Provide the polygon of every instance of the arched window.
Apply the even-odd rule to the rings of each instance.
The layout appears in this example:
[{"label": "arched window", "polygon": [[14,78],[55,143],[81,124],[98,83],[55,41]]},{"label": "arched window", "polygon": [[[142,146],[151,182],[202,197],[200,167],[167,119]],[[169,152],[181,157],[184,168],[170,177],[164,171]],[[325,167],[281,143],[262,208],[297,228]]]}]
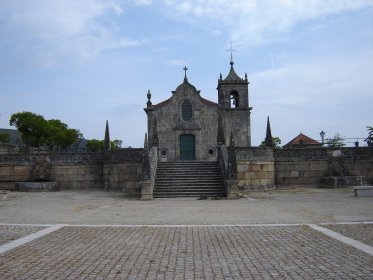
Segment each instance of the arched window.
[{"label": "arched window", "polygon": [[188,100],[184,100],[181,107],[181,115],[183,120],[186,121],[190,121],[192,118],[193,113],[192,110],[192,105]]},{"label": "arched window", "polygon": [[230,107],[233,108],[238,108],[239,106],[239,95],[237,91],[232,91],[230,95]]}]

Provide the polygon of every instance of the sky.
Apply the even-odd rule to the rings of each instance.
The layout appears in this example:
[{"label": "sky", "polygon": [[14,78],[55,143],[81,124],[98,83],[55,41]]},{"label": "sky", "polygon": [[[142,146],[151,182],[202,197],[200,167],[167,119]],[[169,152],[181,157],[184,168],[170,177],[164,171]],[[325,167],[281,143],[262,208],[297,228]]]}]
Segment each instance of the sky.
[{"label": "sky", "polygon": [[[247,73],[249,82],[249,102],[252,107],[251,122],[252,145],[257,147],[265,137],[267,115],[271,120],[272,135],[280,138],[283,146],[300,133],[320,141],[320,132],[325,130],[327,139],[338,133],[352,143],[357,138],[367,138],[367,125],[373,126],[373,0],[162,0],[0,0],[0,128],[9,128],[9,118],[13,113],[28,111],[41,115],[48,119],[59,119],[72,128],[79,129],[86,139],[104,139],[106,119],[109,121],[111,139],[123,140],[123,147],[142,147],[147,129],[145,111],[147,90],[151,91],[153,105],[168,98],[184,78],[183,66],[188,66],[187,78],[201,93],[202,97],[217,102],[217,83],[220,73],[226,78],[230,68],[230,49],[232,43],[234,67],[237,74],[242,77]],[[367,145],[360,139],[360,146]]]}]

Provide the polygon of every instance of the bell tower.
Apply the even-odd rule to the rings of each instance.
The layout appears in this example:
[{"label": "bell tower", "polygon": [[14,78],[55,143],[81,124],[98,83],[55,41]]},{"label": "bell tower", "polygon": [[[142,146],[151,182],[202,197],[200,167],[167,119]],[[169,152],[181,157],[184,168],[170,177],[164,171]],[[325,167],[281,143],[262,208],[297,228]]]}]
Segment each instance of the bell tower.
[{"label": "bell tower", "polygon": [[250,116],[252,107],[249,107],[249,102],[248,87],[249,83],[247,78],[247,74],[245,74],[245,78],[240,78],[236,73],[233,66],[234,64],[232,57],[232,47],[231,50],[231,54],[230,69],[229,73],[225,79],[222,79],[222,75],[220,74],[217,87],[218,93],[218,99],[224,132],[226,138],[224,143],[229,144],[229,137],[232,132],[236,147],[251,147],[251,139]]}]

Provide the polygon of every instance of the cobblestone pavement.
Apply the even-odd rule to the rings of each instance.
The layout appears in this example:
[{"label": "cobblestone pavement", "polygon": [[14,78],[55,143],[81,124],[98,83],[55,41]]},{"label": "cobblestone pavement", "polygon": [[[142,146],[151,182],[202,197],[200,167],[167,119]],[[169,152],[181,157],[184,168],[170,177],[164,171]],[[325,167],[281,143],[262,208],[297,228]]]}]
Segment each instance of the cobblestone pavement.
[{"label": "cobblestone pavement", "polygon": [[34,233],[46,227],[41,226],[35,226],[5,225],[0,225],[0,245],[2,245],[9,242],[26,236],[32,233]]},{"label": "cobblestone pavement", "polygon": [[330,229],[343,235],[359,241],[363,243],[368,245],[373,246],[373,224],[332,224],[328,225],[324,225],[322,226]]},{"label": "cobblestone pavement", "polygon": [[373,257],[359,250],[338,241],[306,226],[291,226],[138,226],[111,226],[66,226],[33,241],[0,255],[0,279],[181,279],[372,279],[373,271]]}]

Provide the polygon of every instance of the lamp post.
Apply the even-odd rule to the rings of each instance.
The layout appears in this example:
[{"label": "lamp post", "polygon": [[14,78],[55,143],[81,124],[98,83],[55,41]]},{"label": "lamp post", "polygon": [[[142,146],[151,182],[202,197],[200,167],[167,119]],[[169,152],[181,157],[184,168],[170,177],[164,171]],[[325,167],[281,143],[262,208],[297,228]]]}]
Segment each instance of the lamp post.
[{"label": "lamp post", "polygon": [[325,132],[322,130],[320,133],[321,138],[322,142],[322,147],[324,144],[324,142]]}]

